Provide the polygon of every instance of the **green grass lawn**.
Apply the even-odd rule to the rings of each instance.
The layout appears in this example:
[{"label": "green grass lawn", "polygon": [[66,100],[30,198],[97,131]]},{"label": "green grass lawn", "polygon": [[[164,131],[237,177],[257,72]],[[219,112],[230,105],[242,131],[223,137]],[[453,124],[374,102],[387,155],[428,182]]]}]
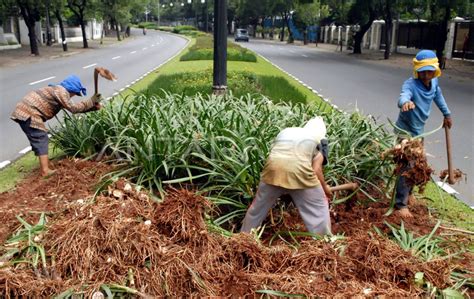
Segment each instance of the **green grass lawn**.
[{"label": "green grass lawn", "polygon": [[[261,77],[266,89],[275,91],[274,94],[280,94],[285,91],[281,89],[285,86],[281,84],[281,79],[287,81],[290,87],[305,97],[308,104],[318,104],[325,103],[320,97],[288,75],[284,73],[267,61],[258,56],[256,62],[232,61],[227,61],[227,66],[228,72],[249,72]],[[169,75],[186,72],[205,72],[212,69],[213,61],[209,60],[185,61],[180,61],[180,57],[187,51],[183,51],[181,55],[179,55],[162,67],[134,85],[129,89],[122,93],[123,96],[131,95],[135,92],[145,91],[154,82],[159,86],[159,77]],[[189,45],[191,47],[196,43],[194,38]],[[271,77],[280,78],[272,81]],[[167,84],[163,84],[165,89]],[[327,109],[331,109],[327,104]]]},{"label": "green grass lawn", "polygon": [[[34,170],[39,168],[38,158],[31,151],[19,159],[15,161],[10,165],[0,171],[0,193],[10,190],[14,188],[16,184],[28,175]],[[50,159],[56,159],[62,157],[63,153],[58,149],[54,149],[51,144],[49,147]]]}]

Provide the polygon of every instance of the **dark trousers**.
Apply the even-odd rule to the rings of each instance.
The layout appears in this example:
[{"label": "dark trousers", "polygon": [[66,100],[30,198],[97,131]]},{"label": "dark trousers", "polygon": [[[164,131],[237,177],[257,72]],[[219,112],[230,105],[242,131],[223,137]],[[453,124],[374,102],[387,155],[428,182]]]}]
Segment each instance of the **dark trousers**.
[{"label": "dark trousers", "polygon": [[28,139],[32,148],[32,149],[36,156],[48,155],[48,144],[49,140],[47,132],[34,128],[30,127],[31,123],[30,117],[27,121],[19,120],[15,120],[20,126],[24,132]]}]

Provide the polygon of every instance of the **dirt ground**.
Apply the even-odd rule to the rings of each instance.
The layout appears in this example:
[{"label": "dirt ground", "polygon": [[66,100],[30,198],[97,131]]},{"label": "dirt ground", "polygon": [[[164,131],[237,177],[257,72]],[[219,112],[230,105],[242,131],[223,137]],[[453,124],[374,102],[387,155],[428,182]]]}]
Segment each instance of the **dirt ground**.
[{"label": "dirt ground", "polygon": [[51,214],[58,212],[65,208],[72,202],[79,200],[88,198],[94,190],[94,186],[105,173],[110,170],[110,166],[104,164],[81,160],[65,159],[54,163],[57,170],[56,174],[50,178],[46,179],[41,178],[38,170],[34,172],[17,186],[14,190],[0,194],[0,217],[3,223],[0,227],[0,244],[3,244],[8,236],[20,225],[16,219],[16,215],[24,217],[31,222],[37,220],[41,212],[45,212]]},{"label": "dirt ground", "polygon": [[[449,259],[424,262],[403,250],[393,242],[375,233],[373,225],[388,233],[385,222],[400,223],[394,215],[384,216],[388,206],[387,202],[372,203],[368,202],[344,204],[332,208],[333,232],[347,236],[341,241],[317,241],[307,237],[297,237],[299,244],[298,250],[281,239],[267,247],[275,231],[305,231],[304,226],[296,210],[285,200],[280,201],[288,207],[282,210],[276,207],[267,221],[268,225],[259,243],[249,234],[235,234],[230,238],[208,231],[207,215],[212,212],[212,204],[190,191],[170,189],[163,203],[154,202],[150,195],[124,180],[111,184],[93,203],[89,203],[99,180],[111,167],[103,163],[71,159],[67,159],[54,163],[58,173],[47,179],[41,179],[36,172],[12,191],[0,194],[0,217],[3,221],[0,237],[2,243],[19,225],[14,216],[20,214],[31,222],[39,218],[39,212],[48,211],[48,229],[40,241],[48,255],[55,258],[46,268],[33,268],[26,264],[0,268],[0,292],[9,296],[47,297],[68,290],[83,290],[88,297],[105,284],[118,283],[136,290],[138,296],[244,296],[275,289],[284,293],[327,297],[380,296],[413,297],[422,295],[424,290],[412,282],[415,273],[423,272],[426,279],[439,288],[448,287],[450,271],[459,267],[473,271],[472,256],[466,256],[462,259]],[[416,234],[425,234],[431,231],[435,221],[421,200],[411,204],[414,218],[406,222],[406,227]]]}]

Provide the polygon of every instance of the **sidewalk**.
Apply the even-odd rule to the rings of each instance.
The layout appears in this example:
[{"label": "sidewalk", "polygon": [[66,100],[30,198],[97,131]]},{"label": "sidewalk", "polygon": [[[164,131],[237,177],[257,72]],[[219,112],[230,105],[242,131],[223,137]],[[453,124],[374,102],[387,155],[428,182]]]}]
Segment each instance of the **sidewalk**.
[{"label": "sidewalk", "polygon": [[[407,73],[411,70],[413,56],[404,54],[395,53],[391,53],[389,60],[384,60],[384,54],[383,50],[379,51],[366,49],[362,49],[362,54],[352,54],[352,50],[346,50],[340,51],[340,47],[334,44],[318,43],[317,47],[314,43],[309,43],[305,46],[302,41],[295,41],[293,45],[298,46],[313,48],[320,50],[337,53],[356,59],[378,64],[382,64],[401,69],[407,69]],[[461,82],[466,82],[474,80],[474,61],[455,59],[451,59],[446,61],[446,67],[443,71],[443,76],[455,79]],[[286,42],[280,42],[279,40],[259,39],[257,40],[272,42],[286,45]]]},{"label": "sidewalk", "polygon": [[20,48],[17,49],[0,51],[0,67],[3,68],[12,67],[27,64],[31,64],[47,60],[56,59],[75,55],[96,49],[110,46],[115,44],[128,42],[134,39],[132,34],[131,36],[121,41],[117,40],[116,36],[110,36],[104,37],[103,44],[100,44],[100,39],[94,40],[88,40],[88,46],[90,47],[84,50],[82,41],[78,42],[72,42],[68,43],[68,51],[64,52],[61,44],[56,43],[49,47],[44,45],[39,45],[39,56],[31,56],[30,45],[24,45]]}]

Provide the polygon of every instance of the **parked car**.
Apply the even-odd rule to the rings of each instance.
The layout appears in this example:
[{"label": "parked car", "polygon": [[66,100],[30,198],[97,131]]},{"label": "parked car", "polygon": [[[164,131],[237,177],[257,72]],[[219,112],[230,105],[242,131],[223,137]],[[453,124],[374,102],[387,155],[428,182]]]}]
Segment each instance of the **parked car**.
[{"label": "parked car", "polygon": [[249,37],[248,32],[246,29],[237,29],[235,33],[235,40],[236,42],[240,41],[244,41],[248,42],[249,41]]}]

